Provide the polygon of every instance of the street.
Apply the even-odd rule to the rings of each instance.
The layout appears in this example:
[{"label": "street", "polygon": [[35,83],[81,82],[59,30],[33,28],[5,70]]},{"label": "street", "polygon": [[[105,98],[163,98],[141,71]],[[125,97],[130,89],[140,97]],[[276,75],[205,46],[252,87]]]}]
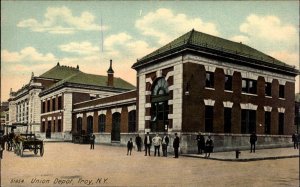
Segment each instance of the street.
[{"label": "street", "polygon": [[299,158],[292,158],[273,160],[269,160],[246,162],[233,162],[212,160],[179,156],[179,159],[174,159],[172,154],[167,157],[154,157],[153,151],[150,156],[144,156],[144,152],[139,152],[133,151],[131,156],[127,156],[127,147],[96,145],[94,150],[90,150],[89,145],[84,145],[68,143],[49,143],[45,142],[45,152],[43,157],[35,156],[33,152],[26,151],[22,158],[11,152],[4,151],[3,159],[1,161],[1,170],[2,186],[95,186],[240,186],[261,186],[265,187],[286,186],[299,186]]}]

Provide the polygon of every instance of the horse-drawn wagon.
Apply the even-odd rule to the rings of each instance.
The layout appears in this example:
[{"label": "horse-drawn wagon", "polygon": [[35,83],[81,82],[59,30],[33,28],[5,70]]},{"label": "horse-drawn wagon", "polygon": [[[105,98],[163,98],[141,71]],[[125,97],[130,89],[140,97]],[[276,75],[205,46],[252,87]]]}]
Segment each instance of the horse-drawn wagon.
[{"label": "horse-drawn wagon", "polygon": [[28,134],[18,134],[14,136],[13,142],[14,152],[22,157],[24,153],[24,150],[34,151],[33,152],[36,156],[40,151],[40,156],[43,156],[44,152],[44,145],[43,140],[37,139],[35,135],[35,134],[30,133]]}]

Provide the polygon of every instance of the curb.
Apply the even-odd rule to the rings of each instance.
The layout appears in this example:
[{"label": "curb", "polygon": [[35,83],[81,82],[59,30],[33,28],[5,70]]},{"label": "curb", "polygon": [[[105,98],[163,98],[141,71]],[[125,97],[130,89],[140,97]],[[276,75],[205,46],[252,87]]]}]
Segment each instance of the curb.
[{"label": "curb", "polygon": [[280,156],[270,157],[251,158],[245,158],[233,159],[219,158],[215,158],[211,157],[207,158],[193,155],[189,155],[183,154],[181,156],[196,158],[211,160],[225,161],[238,162],[247,162],[251,161],[268,160],[284,159],[287,158],[295,158],[300,157],[299,155]]}]

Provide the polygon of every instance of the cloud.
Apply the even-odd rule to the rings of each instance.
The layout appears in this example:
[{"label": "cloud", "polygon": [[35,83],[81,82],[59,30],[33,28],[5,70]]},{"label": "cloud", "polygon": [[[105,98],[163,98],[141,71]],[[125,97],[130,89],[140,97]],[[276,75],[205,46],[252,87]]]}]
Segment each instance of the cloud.
[{"label": "cloud", "polygon": [[279,18],[275,16],[260,16],[253,14],[252,14],[247,17],[245,22],[244,23],[240,25],[240,31],[250,36],[250,37],[254,37],[261,38],[265,40],[280,42],[288,42],[292,39],[296,39],[297,31],[297,30],[294,26],[287,24],[283,24]]},{"label": "cloud", "polygon": [[[44,20],[40,22],[33,18],[27,19],[21,21],[16,25],[19,27],[28,28],[35,32],[47,32],[53,34],[71,34],[75,32],[80,30],[87,31],[97,31],[101,30],[101,26],[96,24],[94,15],[86,11],[82,12],[80,16],[73,16],[72,12],[68,7],[63,6],[61,7],[49,7],[44,15]],[[102,29],[105,30],[109,27],[106,26],[102,26]]]},{"label": "cloud", "polygon": [[116,58],[122,59],[123,58],[128,58],[133,60],[139,57],[141,57],[155,50],[155,48],[150,47],[149,44],[144,41],[135,39],[130,35],[124,32],[113,35],[111,35],[105,39],[104,44],[104,48],[108,55],[108,56],[112,56]]},{"label": "cloud", "polygon": [[294,66],[299,69],[299,53],[294,53],[287,51],[274,51],[269,53],[271,54],[270,55],[275,58],[290,65]]},{"label": "cloud", "polygon": [[86,41],[82,42],[73,42],[66,44],[60,45],[59,47],[62,51],[67,52],[80,54],[85,55],[93,54],[94,53],[99,52],[99,47],[97,46],[93,46],[90,42]]},{"label": "cloud", "polygon": [[154,12],[150,12],[140,19],[135,22],[135,27],[141,31],[143,35],[147,36],[151,36],[157,38],[160,45],[166,44],[177,37],[193,29],[206,33],[214,35],[219,35],[215,24],[210,22],[205,22],[199,18],[191,18],[184,14],[174,14],[170,9],[161,8]]},{"label": "cloud", "polygon": [[15,63],[20,63],[18,62],[24,63],[29,61],[31,62],[35,62],[44,63],[56,61],[56,57],[51,53],[43,54],[37,51],[35,48],[31,47],[27,47],[18,52],[11,52],[5,49],[1,51],[1,61],[5,63],[7,62],[10,63],[10,62]]}]

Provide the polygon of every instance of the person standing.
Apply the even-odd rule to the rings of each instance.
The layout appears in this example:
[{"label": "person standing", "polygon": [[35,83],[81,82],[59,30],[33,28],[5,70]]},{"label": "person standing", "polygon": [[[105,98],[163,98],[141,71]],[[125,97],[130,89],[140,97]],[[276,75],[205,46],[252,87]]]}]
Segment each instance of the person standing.
[{"label": "person standing", "polygon": [[140,152],[141,152],[142,140],[140,136],[138,135],[140,134],[138,134],[135,139],[135,142],[137,146],[137,151]]},{"label": "person standing", "polygon": [[173,142],[174,154],[175,154],[174,158],[178,158],[179,156],[178,152],[180,141],[178,135],[177,137],[177,133],[175,133],[175,137]]},{"label": "person standing", "polygon": [[208,139],[206,140],[205,147],[205,158],[209,158],[210,157],[210,153],[214,151],[213,150],[214,144],[212,138],[211,140],[211,136],[208,136]]},{"label": "person standing", "polygon": [[160,136],[159,138],[158,132],[156,135],[152,140],[154,147],[155,151],[154,155],[155,157],[157,152],[158,152],[158,156],[160,156],[160,147],[162,140]]},{"label": "person standing", "polygon": [[257,136],[255,132],[253,132],[250,136],[250,142],[251,146],[250,149],[250,153],[252,153],[252,150],[255,154],[255,145],[257,140]]},{"label": "person standing", "polygon": [[202,153],[205,148],[205,141],[204,136],[200,133],[202,132],[199,132],[196,138],[197,142],[198,150],[198,154],[202,154]]},{"label": "person standing", "polygon": [[298,149],[298,137],[297,133],[294,133],[292,136],[292,140],[294,144],[294,149]]},{"label": "person standing", "polygon": [[165,131],[162,141],[162,146],[163,156],[166,157],[167,157],[167,149],[169,141],[169,138],[166,132]]},{"label": "person standing", "polygon": [[132,139],[131,137],[127,144],[127,155],[130,154],[130,156],[132,151],[133,145]]},{"label": "person standing", "polygon": [[95,137],[95,136],[92,132],[90,135],[90,149],[94,149]]},{"label": "person standing", "polygon": [[145,152],[145,156],[147,156],[147,151],[149,156],[150,156],[150,149],[152,142],[152,140],[149,134],[149,132],[147,132],[147,133],[144,140]]}]

